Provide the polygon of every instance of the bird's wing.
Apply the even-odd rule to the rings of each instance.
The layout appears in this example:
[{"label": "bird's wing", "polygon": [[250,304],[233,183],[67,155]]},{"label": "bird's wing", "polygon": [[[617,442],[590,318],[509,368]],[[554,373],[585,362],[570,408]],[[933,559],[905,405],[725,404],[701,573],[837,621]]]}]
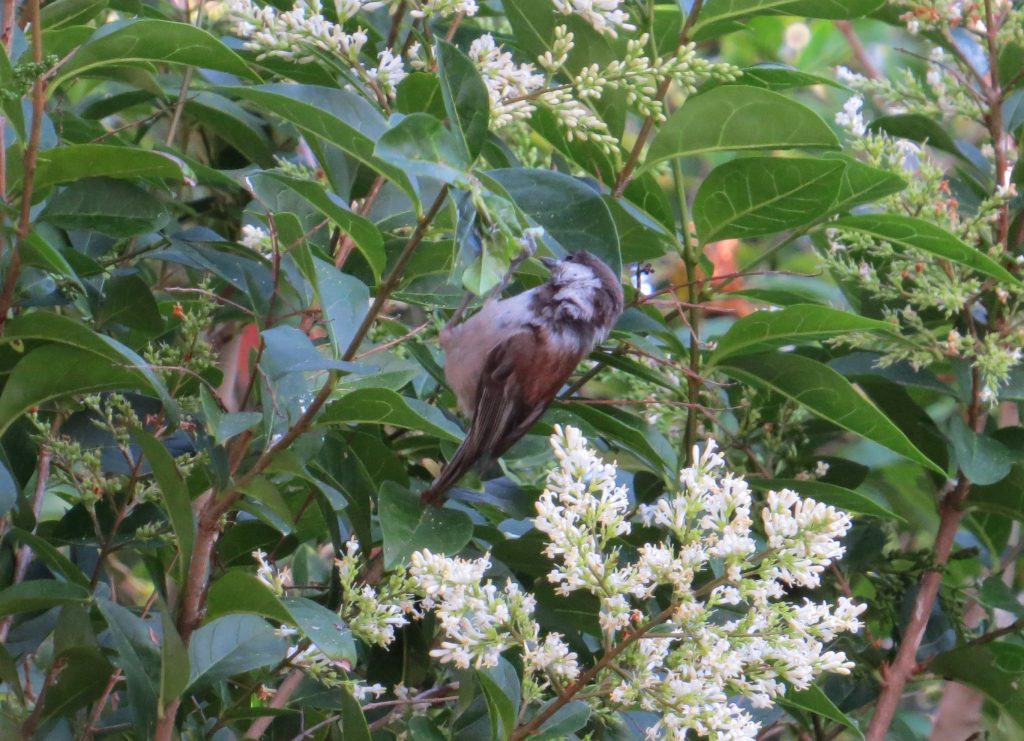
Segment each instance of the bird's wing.
[{"label": "bird's wing", "polygon": [[581,359],[580,355],[568,356],[551,352],[549,344],[534,331],[528,330],[513,335],[493,348],[487,358],[479,381],[472,425],[466,437],[437,479],[422,497],[425,502],[439,503],[442,495],[476,463],[486,464],[500,456],[522,437],[542,414]]}]

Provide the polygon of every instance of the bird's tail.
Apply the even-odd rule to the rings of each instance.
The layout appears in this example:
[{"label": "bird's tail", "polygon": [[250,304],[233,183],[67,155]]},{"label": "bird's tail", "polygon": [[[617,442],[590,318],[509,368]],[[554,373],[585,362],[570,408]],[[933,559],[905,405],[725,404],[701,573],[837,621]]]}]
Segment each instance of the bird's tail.
[{"label": "bird's tail", "polygon": [[443,504],[445,494],[473,466],[476,459],[474,452],[464,441],[428,489],[422,493],[421,500],[424,504],[428,504],[439,507]]}]

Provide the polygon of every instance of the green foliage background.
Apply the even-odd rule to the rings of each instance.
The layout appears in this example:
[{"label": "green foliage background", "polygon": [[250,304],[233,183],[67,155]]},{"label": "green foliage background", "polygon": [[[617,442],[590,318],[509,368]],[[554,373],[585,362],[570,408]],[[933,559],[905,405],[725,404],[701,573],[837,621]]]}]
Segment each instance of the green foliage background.
[{"label": "green foliage background", "polygon": [[[524,61],[549,46],[559,17],[548,0],[482,3],[480,16],[420,23],[379,10],[361,15],[375,49],[392,33],[430,45],[437,64],[407,77],[385,111],[324,54],[305,65],[246,51],[218,5],[187,14],[171,3],[97,0],[26,1],[0,58],[5,135],[0,360],[0,514],[3,518],[0,591],[0,734],[7,738],[236,738],[263,716],[275,738],[381,738],[406,722],[389,707],[361,710],[352,696],[306,678],[279,709],[263,689],[281,687],[290,665],[273,625],[291,625],[366,680],[424,691],[438,678],[428,657],[433,625],[409,625],[389,654],[355,642],[342,623],[329,637],[316,624],[339,603],[329,558],[352,536],[392,567],[414,550],[491,552],[497,568],[537,592],[544,623],[569,634],[582,663],[593,663],[593,604],[556,597],[545,581],[538,539],[524,535],[550,456],[545,440],[553,423],[574,424],[618,462],[636,503],[658,497],[703,438],[714,435],[756,488],[788,487],[856,514],[846,557],[822,593],[869,601],[868,629],[842,646],[859,668],[789,700],[762,723],[788,737],[862,736],[928,574],[941,575],[890,738],[925,738],[944,677],[966,683],[986,697],[985,727],[1004,739],[1022,731],[1024,714],[1010,687],[1024,679],[1018,592],[1024,443],[1017,421],[1022,375],[1001,373],[997,406],[984,406],[977,364],[937,355],[921,336],[941,342],[951,330],[1020,343],[1016,312],[1022,234],[1021,197],[983,205],[1000,183],[976,145],[993,133],[1014,142],[1024,120],[1020,44],[996,50],[1001,75],[982,128],[912,113],[880,116],[873,129],[930,145],[965,213],[988,207],[1007,227],[971,241],[931,216],[892,207],[910,178],[865,157],[831,121],[850,92],[833,75],[834,64],[860,65],[850,38],[863,40],[889,75],[904,65],[924,74],[922,41],[906,35],[899,9],[880,1],[808,2],[758,0],[630,3],[658,54],[694,39],[698,55],[743,68],[735,82],[708,82],[692,97],[668,90],[666,122],[648,124],[613,96],[598,109],[620,146],[610,152],[567,134],[543,107],[511,135],[489,131],[487,90],[465,53],[471,40],[487,30]],[[524,227],[542,226],[541,253],[589,249],[621,269],[629,305],[612,336],[487,483],[467,478],[444,511],[422,511],[417,496],[463,435],[434,338],[467,286],[483,294],[507,268]],[[880,270],[903,258],[977,281],[979,298],[958,314],[924,313],[918,335],[891,319],[905,296],[871,294],[828,260],[831,229],[889,245],[894,253],[863,258]],[[407,723],[411,738],[489,738],[498,694],[514,690],[466,671],[458,701]],[[591,714],[562,715],[549,737],[642,738],[643,713]],[[602,37],[574,18],[573,70],[622,56],[626,39]],[[294,572],[295,594],[282,601],[254,578],[256,548]],[[713,280],[709,244],[737,238],[736,277]],[[271,236],[263,252],[243,244],[242,224],[259,225]],[[525,262],[511,291],[543,281],[539,263]],[[924,352],[881,368],[877,360],[902,344]],[[721,299],[727,298],[764,311],[739,319]],[[803,478],[822,459],[831,465],[822,478]]]}]

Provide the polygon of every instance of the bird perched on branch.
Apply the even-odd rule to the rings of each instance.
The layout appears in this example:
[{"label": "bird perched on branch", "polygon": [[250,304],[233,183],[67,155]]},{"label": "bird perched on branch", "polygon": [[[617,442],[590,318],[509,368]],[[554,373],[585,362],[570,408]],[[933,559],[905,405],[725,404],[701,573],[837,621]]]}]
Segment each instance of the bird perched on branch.
[{"label": "bird perched on branch", "polygon": [[540,258],[551,271],[550,279],[542,285],[504,300],[488,300],[479,312],[463,323],[447,326],[440,334],[440,344],[446,353],[445,374],[462,412],[473,419],[467,436],[432,485],[421,495],[424,502],[439,506],[445,494],[474,464],[487,465],[499,457],[524,435],[545,410],[582,359],[607,336],[623,309],[623,294],[619,278],[601,259],[586,251],[576,252],[561,260]]}]

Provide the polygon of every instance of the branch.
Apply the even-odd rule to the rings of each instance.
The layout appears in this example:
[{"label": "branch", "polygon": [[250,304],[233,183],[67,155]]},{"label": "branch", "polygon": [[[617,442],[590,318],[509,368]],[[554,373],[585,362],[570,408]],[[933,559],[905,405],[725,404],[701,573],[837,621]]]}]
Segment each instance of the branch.
[{"label": "branch", "polygon": [[[32,199],[46,95],[46,77],[41,73],[33,83],[32,102],[32,122],[29,141],[23,158],[23,181],[20,216],[17,234],[17,241],[12,250],[0,298],[0,332],[1,334],[14,298],[15,290],[20,271],[21,249],[31,229],[31,213]],[[43,58],[40,19],[40,0],[29,0],[26,10],[32,27],[32,50],[33,60],[39,70]],[[10,18],[5,20],[5,30]]]},{"label": "branch", "polygon": [[[299,686],[305,674],[303,670],[296,668],[287,675],[268,704],[271,709],[282,709]],[[252,739],[262,738],[264,733],[276,717],[275,715],[267,715],[256,718],[249,727],[243,738]]]},{"label": "branch", "polygon": [[[654,116],[649,116],[644,122],[626,162],[617,179],[611,194],[615,198],[620,198],[631,180],[643,149],[654,125]],[[700,13],[703,0],[694,0],[693,6],[687,16],[676,46],[681,46],[688,41],[690,31]],[[667,77],[659,85],[655,99],[659,103],[664,101],[672,82],[671,78]]]}]

